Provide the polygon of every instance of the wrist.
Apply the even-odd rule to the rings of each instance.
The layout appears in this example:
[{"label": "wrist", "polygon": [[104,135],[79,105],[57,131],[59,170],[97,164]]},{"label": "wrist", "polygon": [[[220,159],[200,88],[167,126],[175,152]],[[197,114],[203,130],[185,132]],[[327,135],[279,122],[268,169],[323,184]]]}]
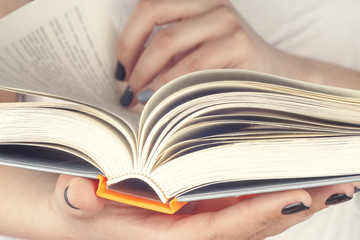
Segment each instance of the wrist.
[{"label": "wrist", "polygon": [[354,89],[360,90],[360,73],[351,69],[346,68],[334,64],[328,63],[313,59],[284,53],[283,61],[285,66],[285,71],[283,75],[285,77],[322,85]]}]

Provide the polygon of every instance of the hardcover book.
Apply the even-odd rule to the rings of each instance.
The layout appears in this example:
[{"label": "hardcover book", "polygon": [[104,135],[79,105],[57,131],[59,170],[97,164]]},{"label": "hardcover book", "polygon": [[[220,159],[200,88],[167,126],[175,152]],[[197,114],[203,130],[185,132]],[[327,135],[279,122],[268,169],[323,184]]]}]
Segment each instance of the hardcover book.
[{"label": "hardcover book", "polygon": [[120,106],[114,78],[116,59],[115,53],[117,36],[103,1],[93,0],[36,0],[0,20],[0,31],[8,33],[0,38],[0,89],[16,92],[22,94],[48,97],[46,102],[20,102],[0,104],[0,164],[99,179],[98,195],[109,199],[172,214],[188,201],[243,195],[305,187],[312,187],[360,180],[360,92],[352,90],[317,85],[251,71],[222,69],[203,71],[182,76],[165,85],[152,96],[140,113]]}]

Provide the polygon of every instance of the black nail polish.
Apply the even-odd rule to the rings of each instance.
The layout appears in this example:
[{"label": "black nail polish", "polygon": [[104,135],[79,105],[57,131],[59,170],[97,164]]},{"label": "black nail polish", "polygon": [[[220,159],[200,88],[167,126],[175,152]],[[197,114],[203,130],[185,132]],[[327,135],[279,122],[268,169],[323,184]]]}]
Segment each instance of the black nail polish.
[{"label": "black nail polish", "polygon": [[354,193],[360,192],[360,188],[356,187],[354,187]]},{"label": "black nail polish", "polygon": [[345,194],[335,194],[331,195],[326,201],[325,204],[328,205],[334,205],[342,203],[348,201],[352,199],[353,198]]},{"label": "black nail polish", "polygon": [[125,106],[129,106],[132,101],[134,95],[132,89],[128,86],[122,96],[120,101],[121,105],[127,107]]},{"label": "black nail polish", "polygon": [[309,209],[309,206],[307,206],[303,203],[301,202],[297,202],[299,203],[294,203],[284,207],[281,212],[282,212],[283,215],[289,215],[301,212]]},{"label": "black nail polish", "polygon": [[116,68],[115,76],[116,78],[117,79],[121,81],[125,80],[126,76],[126,71],[123,65],[119,62],[118,61]]},{"label": "black nail polish", "polygon": [[64,191],[64,197],[65,201],[69,207],[70,207],[76,210],[80,210],[80,209],[72,205],[69,201],[67,195],[68,190],[69,186],[67,186]]}]

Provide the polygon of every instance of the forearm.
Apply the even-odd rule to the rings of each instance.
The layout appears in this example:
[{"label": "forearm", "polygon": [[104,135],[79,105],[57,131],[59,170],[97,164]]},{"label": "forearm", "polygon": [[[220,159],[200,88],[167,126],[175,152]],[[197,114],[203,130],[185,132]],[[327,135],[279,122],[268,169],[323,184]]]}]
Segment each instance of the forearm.
[{"label": "forearm", "polygon": [[[1,201],[0,216],[0,235],[6,235],[31,239],[46,239],[46,233],[50,230],[49,226],[53,223],[54,218],[48,217],[52,209],[49,209],[51,192],[55,187],[57,176],[40,172],[16,168],[0,166],[0,197]],[[3,17],[28,2],[28,0],[0,0],[0,18]],[[0,90],[0,102],[12,102],[17,100],[17,95],[14,93]]]},{"label": "forearm", "polygon": [[54,235],[61,225],[57,223],[58,219],[55,214],[52,204],[52,196],[58,175],[22,169],[0,166],[0,197],[1,201],[0,216],[0,235],[7,235],[29,239],[49,239],[49,235]]},{"label": "forearm", "polygon": [[[29,239],[49,239],[49,236],[54,236],[61,225],[57,223],[58,219],[55,214],[54,208],[52,207],[53,195],[58,175],[10,167],[0,166],[0,197],[1,201],[0,214],[0,235],[5,235]],[[28,0],[0,0],[0,18],[5,16],[30,1]],[[17,94],[10,92],[0,90],[0,102],[12,102],[17,100]]]}]

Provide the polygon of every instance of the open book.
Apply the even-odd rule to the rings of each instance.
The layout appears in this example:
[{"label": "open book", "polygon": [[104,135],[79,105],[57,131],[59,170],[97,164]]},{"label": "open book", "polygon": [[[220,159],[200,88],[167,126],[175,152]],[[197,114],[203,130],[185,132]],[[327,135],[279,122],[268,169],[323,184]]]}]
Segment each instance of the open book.
[{"label": "open book", "polygon": [[0,103],[0,164],[81,176],[100,179],[98,196],[164,212],[173,213],[188,201],[221,197],[235,196],[303,187],[311,187],[360,180],[360,92],[316,85],[253,72],[237,70],[212,70],[185,75],[162,87],[149,101],[140,114],[120,106],[113,76],[116,59],[115,53],[117,36],[102,0],[37,0],[0,20],[0,32],[7,32],[0,39],[0,85],[2,89],[28,94],[49,97],[47,102]]}]

